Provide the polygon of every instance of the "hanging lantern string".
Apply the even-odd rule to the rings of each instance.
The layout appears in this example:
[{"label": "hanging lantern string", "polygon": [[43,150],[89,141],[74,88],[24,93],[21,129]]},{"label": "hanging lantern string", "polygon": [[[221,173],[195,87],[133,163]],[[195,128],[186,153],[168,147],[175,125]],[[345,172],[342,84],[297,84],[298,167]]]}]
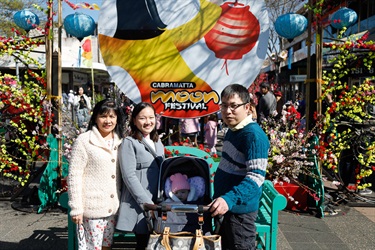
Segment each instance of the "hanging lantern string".
[{"label": "hanging lantern string", "polygon": [[81,45],[79,46],[78,59],[78,66],[80,69],[81,65]]},{"label": "hanging lantern string", "polygon": [[76,4],[69,2],[71,1],[65,0],[63,1],[65,2],[74,10],[81,8],[92,10],[100,10],[100,7],[96,4],[95,3],[91,5],[90,4],[86,2]]},{"label": "hanging lantern string", "polygon": [[226,74],[229,75],[228,66],[227,60],[226,58],[221,68],[222,69],[225,67]]}]

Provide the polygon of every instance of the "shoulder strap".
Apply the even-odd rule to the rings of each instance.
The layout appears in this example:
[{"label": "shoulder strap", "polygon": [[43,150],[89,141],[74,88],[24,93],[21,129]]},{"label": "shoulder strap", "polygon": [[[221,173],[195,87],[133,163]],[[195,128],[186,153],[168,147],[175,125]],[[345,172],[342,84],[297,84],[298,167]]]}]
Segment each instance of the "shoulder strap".
[{"label": "shoulder strap", "polygon": [[160,167],[161,165],[162,160],[163,162],[163,156],[158,156],[153,148],[150,147],[150,145],[148,145],[145,141],[141,140],[140,142],[145,146],[148,151],[152,154],[159,166]]},{"label": "shoulder strap", "polygon": [[141,140],[140,142],[144,145],[149,152],[153,155],[153,157],[157,159],[158,157],[156,153],[145,141]]}]

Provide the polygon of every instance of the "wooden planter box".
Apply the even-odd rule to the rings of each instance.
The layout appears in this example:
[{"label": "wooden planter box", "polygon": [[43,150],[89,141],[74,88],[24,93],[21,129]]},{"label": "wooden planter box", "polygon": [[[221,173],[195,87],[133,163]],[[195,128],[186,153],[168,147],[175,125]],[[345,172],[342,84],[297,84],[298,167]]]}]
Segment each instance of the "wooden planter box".
[{"label": "wooden planter box", "polygon": [[[292,183],[283,182],[281,186],[278,182],[274,184],[275,189],[281,194],[286,197],[287,201],[287,204],[286,209],[292,210],[295,211],[307,211],[308,209],[307,198],[308,200],[308,193],[303,188],[296,184],[291,182]],[[293,201],[289,199],[289,196],[291,196],[295,199]],[[296,201],[298,202],[296,205]]]}]

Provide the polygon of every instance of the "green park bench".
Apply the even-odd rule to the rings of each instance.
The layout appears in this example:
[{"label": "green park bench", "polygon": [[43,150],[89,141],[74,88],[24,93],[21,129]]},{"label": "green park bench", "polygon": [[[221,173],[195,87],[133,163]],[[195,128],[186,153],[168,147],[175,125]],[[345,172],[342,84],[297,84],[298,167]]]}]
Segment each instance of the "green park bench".
[{"label": "green park bench", "polygon": [[[286,198],[278,193],[274,188],[271,181],[266,180],[264,183],[262,196],[260,200],[260,206],[258,216],[256,221],[257,235],[257,249],[269,249],[276,250],[277,243],[278,223],[278,212],[286,207]],[[206,152],[197,148],[182,146],[166,146],[167,150],[175,153],[173,155],[177,156],[189,155],[202,158],[206,160],[210,167],[210,173],[212,177],[218,166],[218,162],[215,162],[211,156]],[[68,193],[62,193],[59,200],[60,205],[68,210],[68,250],[72,250],[77,249],[76,242],[75,225],[71,220],[69,213],[68,200]],[[115,237],[113,250],[119,241],[128,243],[135,240],[134,234],[129,233],[125,234],[121,232],[116,232],[114,236]],[[211,189],[212,187],[212,181],[211,183]]]},{"label": "green park bench", "polygon": [[274,187],[272,181],[266,180],[263,185],[263,189],[259,207],[258,214],[256,221],[257,241],[257,249],[266,249],[277,250],[278,219],[278,212],[286,207],[287,201],[285,197],[279,193]]}]

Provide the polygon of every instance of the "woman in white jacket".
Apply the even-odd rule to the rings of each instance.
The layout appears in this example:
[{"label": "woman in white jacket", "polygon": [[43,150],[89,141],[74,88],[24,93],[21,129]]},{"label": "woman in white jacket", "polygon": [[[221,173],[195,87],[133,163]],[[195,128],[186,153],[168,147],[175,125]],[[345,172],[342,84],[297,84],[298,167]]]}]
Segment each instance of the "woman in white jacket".
[{"label": "woman in white jacket", "polygon": [[121,176],[118,161],[118,148],[122,140],[123,130],[121,114],[120,110],[112,100],[106,99],[96,104],[86,133],[79,135],[74,144],[71,157],[69,163],[68,188],[70,212],[73,221],[77,226],[77,236],[79,249],[110,249],[112,243],[116,220],[115,216],[118,210],[119,204],[121,181]]}]

